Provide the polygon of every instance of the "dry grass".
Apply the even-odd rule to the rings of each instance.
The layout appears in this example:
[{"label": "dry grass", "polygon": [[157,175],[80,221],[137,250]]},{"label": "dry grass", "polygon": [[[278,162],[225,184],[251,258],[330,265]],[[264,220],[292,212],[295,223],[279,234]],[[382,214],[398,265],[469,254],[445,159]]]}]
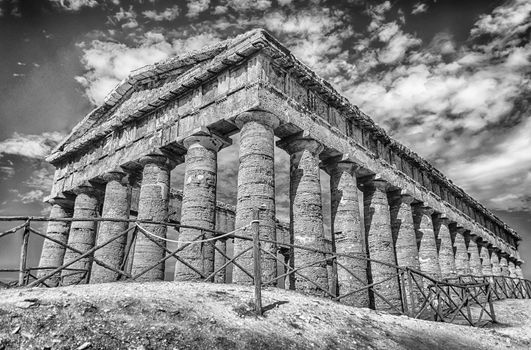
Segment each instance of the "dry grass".
[{"label": "dry grass", "polygon": [[[294,292],[274,289],[265,290],[263,294],[265,311],[264,317],[255,317],[252,311],[253,288],[244,286],[195,283],[160,282],[156,283],[119,283],[47,289],[0,290],[0,349],[74,349],[84,345],[88,349],[431,349],[530,349],[531,300],[515,300],[500,302],[496,307],[502,326],[496,328],[482,329],[410,319],[402,316],[393,316],[366,309],[357,309],[319,298],[306,297]],[[522,311],[517,322],[510,323],[516,309]],[[505,305],[512,309],[504,312]]]}]

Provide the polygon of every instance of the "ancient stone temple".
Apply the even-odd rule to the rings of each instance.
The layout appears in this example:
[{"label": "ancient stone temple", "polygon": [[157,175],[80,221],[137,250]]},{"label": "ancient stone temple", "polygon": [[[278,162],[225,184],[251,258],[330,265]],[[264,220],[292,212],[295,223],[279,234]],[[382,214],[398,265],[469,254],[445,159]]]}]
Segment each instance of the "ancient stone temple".
[{"label": "ancient stone temple", "polygon": [[[521,261],[517,250],[519,235],[422,158],[393,139],[381,128],[263,30],[255,30],[196,52],[187,53],[135,71],[109,94],[104,103],[86,116],[47,159],[57,168],[49,201],[52,206],[51,217],[104,218],[151,220],[144,226],[158,238],[137,237],[130,261],[131,274],[139,273],[165,256],[167,228],[165,224],[178,209],[180,223],[194,228],[181,228],[179,241],[190,241],[200,234],[201,228],[230,232],[233,227],[244,228],[238,235],[251,235],[248,226],[256,208],[261,208],[260,225],[261,237],[269,241],[262,246],[269,254],[263,254],[261,268],[263,281],[270,280],[282,272],[276,257],[281,255],[295,267],[319,260],[326,249],[417,269],[437,279],[466,275],[509,275],[522,278]],[[238,261],[241,266],[252,270],[252,241],[235,238],[234,242],[218,241],[218,250],[206,245],[190,246],[179,252],[187,264],[177,261],[174,274],[175,281],[203,280],[225,261],[219,250],[241,255]],[[84,252],[127,228],[127,223],[108,220],[97,225],[90,221],[76,221],[71,224],[50,222],[47,234]],[[231,145],[230,136],[240,133],[237,199],[235,209],[217,202],[217,157],[220,150]],[[277,146],[290,156],[290,222],[284,227],[276,220],[274,152]],[[335,280],[339,288],[352,288],[393,275],[391,267],[339,260],[339,264],[348,264],[355,277],[339,273]],[[320,170],[330,174],[332,211],[331,224],[333,243],[325,240]],[[127,241],[118,239],[94,254],[96,258],[115,268],[122,268]],[[58,266],[78,255],[48,240],[42,252],[41,266]],[[76,268],[93,270],[83,283],[110,282],[119,278],[114,271],[94,265],[89,257],[75,263]],[[375,290],[392,302],[399,297],[399,280],[390,277]],[[327,284],[330,277],[326,261],[311,265],[307,272],[318,283]],[[294,276],[281,285],[318,295],[323,293],[306,280]],[[183,188],[170,190],[170,172],[179,163],[185,166]],[[163,263],[139,277],[145,281],[162,280],[166,274]],[[274,241],[319,249],[311,251],[280,252]],[[232,269],[231,282],[249,283],[251,278],[239,269]],[[370,300],[360,296],[343,301],[365,307]],[[77,283],[75,275],[61,276],[63,284]],[[215,275],[214,282],[230,280],[224,275]],[[169,204],[178,196],[178,204]]]}]

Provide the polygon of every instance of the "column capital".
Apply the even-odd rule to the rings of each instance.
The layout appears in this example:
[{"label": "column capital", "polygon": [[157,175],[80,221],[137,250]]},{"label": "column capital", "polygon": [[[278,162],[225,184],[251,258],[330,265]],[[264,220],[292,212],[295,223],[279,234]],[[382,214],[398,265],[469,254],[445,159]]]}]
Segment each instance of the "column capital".
[{"label": "column capital", "polygon": [[238,115],[235,119],[235,123],[240,130],[244,124],[251,121],[259,123],[267,126],[273,129],[277,128],[280,124],[280,119],[275,115],[269,112],[261,110],[249,110]]},{"label": "column capital", "polygon": [[213,133],[206,128],[202,128],[192,135],[188,136],[183,141],[183,145],[187,150],[195,144],[199,144],[204,147],[210,150],[217,152],[223,148],[232,145],[232,140]]},{"label": "column capital", "polygon": [[445,224],[443,225],[448,226],[451,222],[451,221],[447,215],[446,213],[437,213],[437,220],[438,220],[440,224]]},{"label": "column capital", "polygon": [[285,150],[291,155],[299,153],[306,150],[316,155],[320,154],[324,150],[324,146],[318,141],[310,137],[306,132],[302,132],[293,136],[277,141],[277,146]]},{"label": "column capital", "polygon": [[143,156],[139,159],[139,163],[143,166],[144,166],[148,164],[154,164],[165,167],[170,170],[174,168],[177,164],[177,162],[176,161],[169,158],[161,152],[159,152],[155,151]]},{"label": "column capital", "polygon": [[426,215],[432,215],[435,211],[433,208],[428,206],[421,202],[422,203],[414,204],[413,203],[413,207],[419,212]]},{"label": "column capital", "polygon": [[381,191],[383,192],[387,192],[391,187],[391,185],[385,180],[377,176],[370,176],[366,178],[365,178],[361,181],[360,188],[364,191],[372,189],[376,189]]},{"label": "column capital", "polygon": [[85,181],[80,185],[73,189],[72,188],[72,192],[76,195],[84,194],[92,196],[99,197],[98,198],[102,196],[104,192],[100,185],[95,185],[87,181]]},{"label": "column capital", "polygon": [[129,175],[122,169],[118,168],[110,171],[100,176],[101,179],[106,183],[113,181],[115,181],[122,182],[127,175]]},{"label": "column capital", "polygon": [[328,174],[335,169],[341,170],[341,171],[350,173],[352,174],[357,172],[355,171],[361,167],[358,164],[349,160],[342,159],[344,158],[340,156],[338,157],[334,157],[328,159],[322,163],[322,167]]},{"label": "column capital", "polygon": [[53,197],[50,196],[44,199],[44,203],[45,202],[51,205],[58,205],[64,208],[65,209],[73,209],[74,202],[75,198],[74,196],[70,194],[61,193]]},{"label": "column capital", "polygon": [[390,192],[390,201],[391,201],[395,204],[402,203],[410,205],[411,205],[417,200],[411,194],[403,190],[400,190],[396,191]]}]

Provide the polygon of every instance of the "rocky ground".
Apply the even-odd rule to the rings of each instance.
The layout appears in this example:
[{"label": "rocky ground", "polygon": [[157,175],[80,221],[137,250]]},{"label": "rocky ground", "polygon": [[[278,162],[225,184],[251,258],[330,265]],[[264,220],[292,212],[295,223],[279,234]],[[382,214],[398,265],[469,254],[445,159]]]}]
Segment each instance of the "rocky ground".
[{"label": "rocky ground", "polygon": [[255,317],[252,310],[253,288],[244,286],[194,283],[159,282],[155,283],[119,283],[44,289],[40,288],[0,290],[0,349],[399,349],[531,349],[531,300],[509,300],[497,302],[495,307],[499,323],[488,328],[476,328],[411,319],[403,316],[394,316],[366,309],[359,309],[341,305],[325,299],[306,297],[294,292],[267,288],[263,293],[265,312],[263,317]]}]

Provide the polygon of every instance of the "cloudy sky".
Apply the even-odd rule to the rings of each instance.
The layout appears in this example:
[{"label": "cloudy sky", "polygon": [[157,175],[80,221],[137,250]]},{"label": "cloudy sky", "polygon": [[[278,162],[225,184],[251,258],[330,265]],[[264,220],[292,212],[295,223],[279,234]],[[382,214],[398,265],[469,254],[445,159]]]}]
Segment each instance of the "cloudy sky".
[{"label": "cloudy sky", "polygon": [[[531,261],[531,120],[530,112],[531,3],[525,0],[503,1],[392,1],[193,0],[183,1],[143,0],[132,1],[68,0],[0,0],[0,146],[0,215],[47,213],[42,201],[49,189],[53,169],[42,160],[53,146],[121,80],[133,69],[260,27],[267,29],[289,48],[299,58],[332,84],[397,139],[427,159],[525,237],[520,250],[525,260]],[[221,180],[231,189],[219,196],[228,200],[234,197],[234,167],[221,165]],[[226,154],[226,164],[235,159]],[[179,186],[178,169],[174,181]]]}]

